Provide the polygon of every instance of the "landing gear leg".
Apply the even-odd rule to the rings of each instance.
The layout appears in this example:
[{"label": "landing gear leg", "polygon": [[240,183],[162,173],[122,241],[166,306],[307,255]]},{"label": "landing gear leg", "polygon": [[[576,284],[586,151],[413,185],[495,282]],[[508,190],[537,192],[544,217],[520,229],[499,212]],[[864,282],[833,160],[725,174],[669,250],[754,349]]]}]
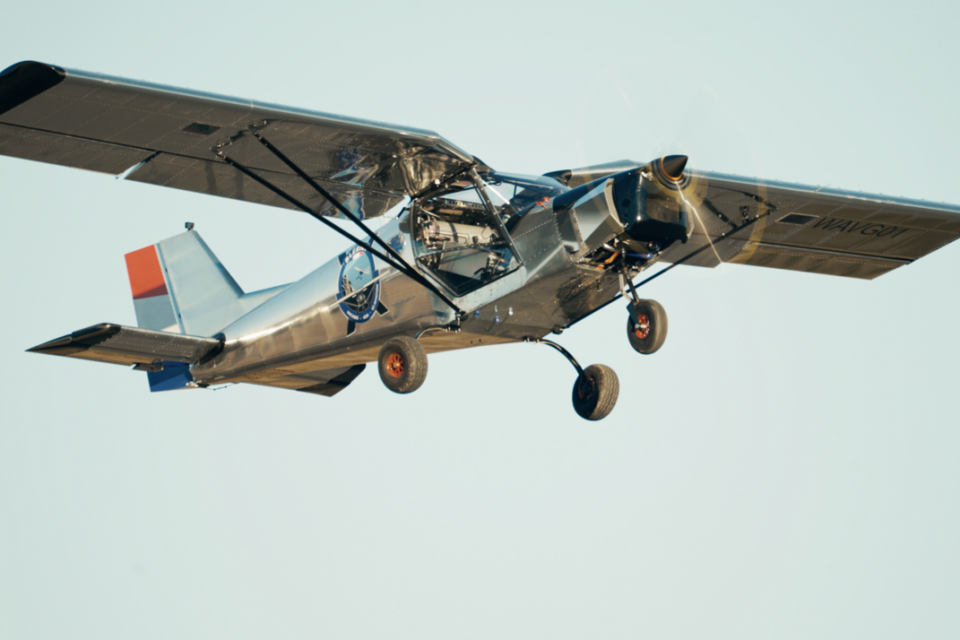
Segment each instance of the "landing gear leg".
[{"label": "landing gear leg", "polygon": [[636,351],[643,354],[652,354],[661,348],[666,338],[668,327],[667,315],[662,305],[655,301],[651,300],[640,299],[631,280],[621,270],[620,279],[621,292],[632,301],[627,307],[629,315],[627,326],[627,334],[631,347]]},{"label": "landing gear leg", "polygon": [[615,373],[611,368],[604,365],[591,365],[584,370],[572,355],[560,345],[549,340],[540,339],[527,341],[548,345],[563,355],[577,370],[578,376],[573,388],[572,398],[574,409],[582,418],[593,421],[601,420],[612,411],[618,398],[619,388],[619,382]]}]

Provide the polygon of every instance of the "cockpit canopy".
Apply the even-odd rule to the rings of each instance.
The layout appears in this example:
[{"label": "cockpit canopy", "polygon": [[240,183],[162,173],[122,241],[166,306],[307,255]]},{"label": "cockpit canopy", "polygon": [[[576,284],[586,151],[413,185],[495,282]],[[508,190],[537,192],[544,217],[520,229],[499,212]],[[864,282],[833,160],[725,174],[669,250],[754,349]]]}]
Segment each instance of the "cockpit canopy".
[{"label": "cockpit canopy", "polygon": [[551,199],[563,192],[566,188],[555,179],[544,176],[530,176],[492,172],[482,176],[487,190],[492,196],[493,205],[501,207],[509,212],[508,228],[512,228],[523,215],[539,202]]},{"label": "cockpit canopy", "polygon": [[417,259],[459,297],[513,271],[521,265],[521,258],[516,255],[509,233],[530,209],[562,192],[565,188],[553,178],[515,175],[491,172],[482,175],[477,183],[468,177],[457,179],[413,202],[412,229]]}]

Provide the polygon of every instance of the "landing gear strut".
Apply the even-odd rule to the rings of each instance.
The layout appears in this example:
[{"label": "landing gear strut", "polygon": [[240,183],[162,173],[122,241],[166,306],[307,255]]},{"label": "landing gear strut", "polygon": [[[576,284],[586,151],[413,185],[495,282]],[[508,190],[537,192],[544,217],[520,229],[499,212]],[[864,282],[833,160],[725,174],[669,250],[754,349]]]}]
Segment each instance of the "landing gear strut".
[{"label": "landing gear strut", "polygon": [[652,354],[661,348],[666,338],[668,327],[667,315],[662,305],[652,300],[640,299],[632,282],[624,269],[620,273],[620,286],[623,296],[631,300],[627,308],[629,313],[627,328],[627,334],[631,347],[636,351],[643,354]]},{"label": "landing gear strut", "polygon": [[573,388],[572,397],[574,409],[582,418],[593,421],[601,420],[612,411],[618,398],[619,388],[619,382],[615,373],[611,368],[604,365],[592,365],[583,370],[572,354],[558,344],[549,340],[539,339],[535,340],[531,339],[527,341],[548,345],[563,355],[577,370],[578,376]]}]

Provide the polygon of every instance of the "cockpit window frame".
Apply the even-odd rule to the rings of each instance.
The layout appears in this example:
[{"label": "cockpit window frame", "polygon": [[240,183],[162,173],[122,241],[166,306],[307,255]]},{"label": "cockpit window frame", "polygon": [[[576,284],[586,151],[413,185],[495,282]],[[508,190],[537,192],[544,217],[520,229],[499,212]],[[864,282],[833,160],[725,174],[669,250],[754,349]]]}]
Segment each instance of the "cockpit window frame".
[{"label": "cockpit window frame", "polygon": [[[472,169],[467,175],[461,174],[414,198],[410,205],[411,219],[410,232],[413,241],[412,245],[418,266],[436,280],[456,297],[468,295],[514,272],[525,264],[504,221],[514,216],[517,211],[507,203],[498,207],[492,199],[502,200],[502,194],[496,193],[491,197],[492,186]],[[428,220],[432,219],[439,224],[450,224],[436,205],[446,199],[445,195],[472,190],[476,193],[481,203],[473,202],[473,198],[461,201],[449,198],[452,209],[460,205],[467,217],[467,224],[479,224],[497,236],[496,246],[492,245],[487,250],[468,246],[443,248],[447,243],[442,244],[440,249],[429,250],[426,239]],[[457,255],[471,248],[479,254],[486,252],[492,263],[495,254],[501,261],[509,254],[509,268],[468,289],[457,285],[454,280],[444,276],[438,268],[445,258],[458,259]],[[482,218],[470,216],[471,209],[478,214],[482,211]],[[430,258],[436,258],[436,264],[429,264]],[[458,275],[451,270],[449,276]]]}]

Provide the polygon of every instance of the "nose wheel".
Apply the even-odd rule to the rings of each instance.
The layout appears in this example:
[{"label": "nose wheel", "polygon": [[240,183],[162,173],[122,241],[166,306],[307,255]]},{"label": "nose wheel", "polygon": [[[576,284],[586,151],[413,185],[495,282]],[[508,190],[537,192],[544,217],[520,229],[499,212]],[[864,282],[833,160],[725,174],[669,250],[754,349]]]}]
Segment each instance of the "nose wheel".
[{"label": "nose wheel", "polygon": [[652,300],[638,300],[628,306],[629,316],[627,324],[627,334],[631,347],[640,354],[652,354],[661,348],[667,336],[668,322],[666,313],[662,305]]},{"label": "nose wheel", "polygon": [[428,364],[426,352],[418,341],[408,336],[398,336],[386,342],[380,350],[378,361],[380,377],[386,387],[392,391],[403,394],[412,392],[418,389],[424,382],[427,374]]}]

